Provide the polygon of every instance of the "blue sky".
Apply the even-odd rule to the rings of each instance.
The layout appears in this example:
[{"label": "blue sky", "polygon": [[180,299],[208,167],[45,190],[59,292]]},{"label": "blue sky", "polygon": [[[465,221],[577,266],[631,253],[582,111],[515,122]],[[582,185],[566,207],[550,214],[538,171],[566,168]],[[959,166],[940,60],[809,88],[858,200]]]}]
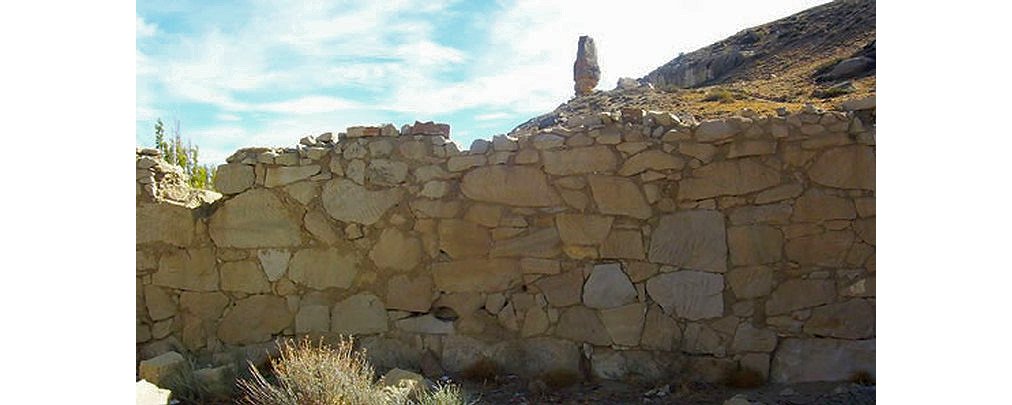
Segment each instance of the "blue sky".
[{"label": "blue sky", "polygon": [[141,1],[137,3],[137,93],[136,144],[152,145],[154,120],[161,118],[170,126],[178,120],[183,137],[200,146],[203,162],[220,163],[233,151],[244,146],[293,146],[301,136],[343,131],[347,126],[434,120],[451,124],[451,138],[465,149],[474,140],[506,132],[531,117],[553,109],[573,96],[572,68],[578,35],[594,36],[603,77],[597,89],[611,90],[619,77],[640,77],[681,53],[691,51],[751,27],[827,2],[798,0],[756,1],[628,1],[590,6],[588,2],[416,0],[371,2],[299,1],[186,1]]}]

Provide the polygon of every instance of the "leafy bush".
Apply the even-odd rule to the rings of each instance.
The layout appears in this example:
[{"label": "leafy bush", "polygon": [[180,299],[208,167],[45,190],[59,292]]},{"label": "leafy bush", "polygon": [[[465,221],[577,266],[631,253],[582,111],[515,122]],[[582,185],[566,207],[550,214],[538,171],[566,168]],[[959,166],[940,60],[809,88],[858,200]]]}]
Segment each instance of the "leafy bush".
[{"label": "leafy bush", "polygon": [[449,385],[439,386],[432,390],[422,392],[417,398],[412,398],[410,387],[384,387],[377,383],[374,370],[367,360],[364,351],[355,351],[353,340],[342,338],[335,349],[323,343],[314,344],[306,338],[297,343],[290,341],[279,344],[280,354],[270,362],[274,375],[269,379],[251,364],[250,368],[251,378],[238,381],[244,396],[241,403],[256,405],[401,405],[436,405],[465,404],[460,387]]}]

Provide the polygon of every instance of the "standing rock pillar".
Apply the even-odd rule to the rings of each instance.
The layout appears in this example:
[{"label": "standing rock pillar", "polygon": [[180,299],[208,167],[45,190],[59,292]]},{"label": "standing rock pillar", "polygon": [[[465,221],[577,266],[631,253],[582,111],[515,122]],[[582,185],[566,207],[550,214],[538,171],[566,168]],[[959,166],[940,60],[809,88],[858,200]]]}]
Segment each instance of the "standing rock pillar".
[{"label": "standing rock pillar", "polygon": [[589,36],[580,36],[578,43],[578,50],[576,60],[574,64],[574,78],[575,84],[574,88],[577,96],[589,95],[597,85],[600,78],[600,70],[597,62],[596,47],[593,39]]}]

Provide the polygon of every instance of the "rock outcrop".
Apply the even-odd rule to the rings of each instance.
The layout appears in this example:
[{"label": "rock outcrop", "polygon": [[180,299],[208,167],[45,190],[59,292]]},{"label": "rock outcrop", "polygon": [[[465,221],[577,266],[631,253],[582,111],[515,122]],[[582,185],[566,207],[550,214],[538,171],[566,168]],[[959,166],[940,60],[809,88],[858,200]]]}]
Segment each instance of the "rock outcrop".
[{"label": "rock outcrop", "polygon": [[581,96],[590,94],[597,85],[600,78],[600,70],[597,60],[597,50],[593,39],[589,36],[580,36],[578,43],[578,50],[574,67],[575,95]]}]

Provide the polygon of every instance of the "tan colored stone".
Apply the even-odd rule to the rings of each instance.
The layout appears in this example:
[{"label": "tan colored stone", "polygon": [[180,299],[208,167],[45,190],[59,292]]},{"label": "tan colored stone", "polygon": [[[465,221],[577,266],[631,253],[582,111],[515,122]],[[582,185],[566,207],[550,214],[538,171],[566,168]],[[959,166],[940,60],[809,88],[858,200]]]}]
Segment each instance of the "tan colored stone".
[{"label": "tan colored stone", "polygon": [[410,207],[412,212],[416,217],[423,218],[453,218],[457,216],[461,208],[461,202],[458,200],[447,201],[441,200],[418,199],[410,202]]},{"label": "tan colored stone", "polygon": [[839,267],[845,263],[846,255],[854,240],[854,234],[849,231],[829,231],[824,233],[799,237],[788,240],[785,250],[788,259],[803,265],[814,265],[832,267]]},{"label": "tan colored stone", "polygon": [[384,305],[376,295],[368,293],[361,293],[347,298],[335,304],[331,310],[331,332],[346,335],[357,335],[381,333],[388,331],[388,320]]},{"label": "tan colored stone", "polygon": [[855,199],[855,204],[858,215],[863,218],[868,217],[875,216],[876,208],[875,201],[875,197],[864,197]]},{"label": "tan colored stone", "polygon": [[772,226],[762,225],[731,227],[727,229],[727,240],[731,261],[735,265],[751,265],[777,262],[782,259],[783,237],[780,231]]},{"label": "tan colored stone", "polygon": [[638,174],[648,170],[662,171],[671,169],[680,170],[685,166],[685,162],[680,158],[669,154],[659,150],[648,150],[635,155],[626,160],[618,172],[620,176],[630,176]]},{"label": "tan colored stone", "polygon": [[183,311],[204,320],[216,320],[221,316],[222,312],[229,302],[228,297],[219,292],[191,292],[183,291],[180,295],[180,306]]},{"label": "tan colored stone", "polygon": [[326,244],[332,245],[338,242],[340,239],[338,235],[334,230],[325,214],[318,211],[308,211],[304,217],[305,228],[315,237]]},{"label": "tan colored stone", "polygon": [[650,262],[668,264],[689,269],[716,272],[726,272],[727,251],[724,218],[720,212],[705,210],[679,212],[661,217],[657,227],[652,234],[649,255]]},{"label": "tan colored stone", "polygon": [[359,270],[359,261],[352,252],[342,253],[342,249],[332,248],[307,248],[296,251],[289,264],[289,276],[293,282],[315,289],[320,290],[331,288],[339,288],[346,289],[350,287]]},{"label": "tan colored stone", "polygon": [[289,166],[269,167],[267,170],[264,186],[269,188],[281,186],[297,182],[312,177],[320,172],[320,165],[307,165],[305,166]]},{"label": "tan colored stone", "polygon": [[396,309],[414,312],[428,312],[432,304],[433,286],[433,282],[431,277],[424,275],[412,277],[405,275],[398,275],[389,279],[387,286],[387,294],[386,305],[387,309]]},{"label": "tan colored stone", "polygon": [[146,380],[152,384],[169,388],[183,388],[179,386],[181,378],[190,370],[189,364],[183,356],[177,352],[173,351],[169,351],[160,355],[140,362],[138,370],[138,375],[142,380]]},{"label": "tan colored stone", "polygon": [[313,332],[330,332],[330,308],[325,305],[308,305],[300,308],[295,318],[295,332],[301,334]]},{"label": "tan colored stone", "polygon": [[544,166],[546,173],[554,175],[566,175],[610,172],[615,170],[617,165],[617,157],[607,146],[600,145],[596,146],[585,147],[543,152]]},{"label": "tan colored stone", "polygon": [[636,301],[637,293],[627,275],[623,272],[619,263],[596,264],[583,287],[583,302],[587,307],[601,309],[619,307]]},{"label": "tan colored stone", "polygon": [[687,141],[678,142],[678,147],[677,149],[679,153],[698,159],[703,163],[709,163],[718,150],[718,148],[712,145]]},{"label": "tan colored stone", "polygon": [[848,339],[863,339],[875,336],[875,305],[873,300],[854,299],[844,302],[825,305],[814,309],[811,316],[806,322],[803,330],[807,334],[823,337],[830,337]]},{"label": "tan colored stone", "polygon": [[559,245],[561,241],[557,230],[554,226],[549,228],[533,229],[526,235],[510,239],[494,241],[490,256],[493,257],[524,257],[551,258],[556,256],[560,253],[560,249]]},{"label": "tan colored stone", "polygon": [[712,163],[693,170],[691,176],[680,181],[678,199],[683,200],[697,200],[726,195],[742,195],[772,187],[780,183],[780,175],[778,171],[763,164],[756,158],[743,158]]},{"label": "tan colored stone", "polygon": [[144,297],[148,314],[152,320],[157,321],[175,316],[177,312],[177,306],[171,295],[162,288],[152,285],[144,286]]},{"label": "tan colored stone", "polygon": [[227,164],[218,166],[214,179],[215,190],[225,195],[238,194],[252,187],[254,183],[255,177],[254,170],[252,166],[241,164]]},{"label": "tan colored stone", "polygon": [[560,263],[556,260],[532,258],[524,258],[519,261],[524,274],[558,274],[560,271]]},{"label": "tan colored stone", "polygon": [[262,249],[257,252],[257,257],[264,272],[268,280],[272,282],[279,280],[286,273],[291,256],[290,252],[286,250],[276,249]]},{"label": "tan colored stone", "polygon": [[474,200],[518,206],[539,207],[558,205],[561,201],[557,193],[549,186],[545,174],[536,168],[523,166],[518,167],[506,166],[489,166],[477,168],[464,175],[461,185],[461,191],[467,197]]},{"label": "tan colored stone", "polygon": [[550,324],[547,312],[543,309],[539,307],[527,311],[520,331],[521,333],[521,337],[526,338],[542,334],[547,331]]},{"label": "tan colored stone", "polygon": [[848,199],[834,196],[815,191],[809,191],[796,200],[794,210],[792,218],[793,222],[818,222],[839,219],[852,219],[856,217],[856,213],[852,202]]},{"label": "tan colored stone", "polygon": [[730,287],[738,299],[743,299],[756,298],[768,295],[772,289],[773,277],[773,272],[770,268],[762,266],[756,266],[754,267],[746,267],[736,268],[728,272],[725,276]]},{"label": "tan colored stone", "polygon": [[159,269],[152,277],[152,284],[172,288],[195,291],[217,291],[219,278],[215,263],[214,252],[212,248],[195,248],[197,249],[176,250],[171,253],[163,254],[159,262]]},{"label": "tan colored stone", "polygon": [[737,134],[740,130],[736,122],[726,119],[712,119],[703,121],[695,128],[695,138],[702,142],[709,142],[718,141],[729,138]]},{"label": "tan colored stone", "polygon": [[403,196],[403,191],[398,188],[375,191],[371,191],[346,179],[335,179],[325,184],[321,197],[324,209],[332,217],[340,221],[353,222],[365,225],[371,225],[375,223],[391,208],[397,205]]},{"label": "tan colored stone", "polygon": [[517,260],[501,259],[469,259],[450,262],[432,264],[432,272],[437,290],[447,292],[491,292],[504,291],[520,283],[522,276]]},{"label": "tan colored stone", "polygon": [[238,301],[226,314],[222,320],[217,332],[217,336],[223,343],[237,345],[265,342],[271,339],[272,335],[279,333],[284,329],[292,324],[293,316],[288,310],[285,300],[280,297],[264,295],[254,295]]},{"label": "tan colored stone", "polygon": [[602,258],[615,258],[636,259],[641,260],[645,259],[645,252],[641,232],[634,230],[616,230],[612,231],[604,241],[601,247],[600,253]]},{"label": "tan colored stone", "polygon": [[629,275],[631,282],[638,283],[651,277],[658,272],[660,266],[656,264],[643,262],[625,262],[626,272]]},{"label": "tan colored stone", "polygon": [[223,263],[220,268],[221,285],[221,289],[225,291],[233,291],[253,294],[270,292],[271,288],[270,284],[263,273],[254,261],[248,261],[229,262]]},{"label": "tan colored stone", "polygon": [[473,204],[467,211],[464,218],[469,221],[478,224],[488,227],[495,227],[499,222],[502,215],[502,207],[494,205],[484,204]]},{"label": "tan colored stone", "polygon": [[474,167],[484,166],[487,162],[487,158],[483,155],[465,155],[461,156],[451,156],[447,162],[447,167],[450,172],[459,172]]},{"label": "tan colored stone", "polygon": [[631,180],[621,177],[593,175],[588,178],[594,199],[600,212],[606,214],[624,215],[641,219],[649,218],[652,214],[652,210],[645,200],[638,186]]},{"label": "tan colored stone", "polygon": [[771,352],[775,349],[777,341],[777,337],[774,331],[766,329],[757,329],[747,322],[739,324],[734,334],[734,338],[731,347],[732,352],[760,352],[767,353]]},{"label": "tan colored stone", "polygon": [[614,343],[618,345],[629,346],[638,346],[640,343],[640,338],[643,331],[646,309],[646,305],[642,303],[634,303],[629,305],[608,309],[604,309],[600,310],[600,318],[611,338]]},{"label": "tan colored stone", "polygon": [[135,387],[136,393],[136,405],[169,405],[172,392],[170,389],[162,389],[142,378],[143,379],[138,380]]},{"label": "tan colored stone", "polygon": [[852,225],[856,233],[861,240],[873,246],[875,245],[876,241],[875,235],[876,233],[876,223],[875,218],[871,218],[867,219],[855,220]]},{"label": "tan colored stone", "polygon": [[372,184],[384,186],[395,186],[404,182],[407,176],[408,170],[408,166],[406,163],[394,160],[380,159],[372,159],[369,163],[365,171],[365,180]]},{"label": "tan colored stone", "polygon": [[834,280],[803,280],[793,279],[781,283],[772,293],[766,303],[766,315],[779,315],[832,302],[836,296],[836,288]]},{"label": "tan colored stone", "polygon": [[664,309],[665,313],[691,320],[721,317],[724,309],[722,292],[724,288],[724,280],[722,275],[695,271],[676,271],[655,276],[646,281],[646,290],[650,297]]},{"label": "tan colored stone", "polygon": [[222,247],[251,248],[296,246],[301,244],[301,233],[297,218],[285,208],[280,199],[272,191],[261,189],[253,189],[238,195],[224,203],[210,218],[209,232],[216,245]]},{"label": "tan colored stone", "polygon": [[586,210],[590,201],[586,194],[580,191],[570,190],[562,189],[564,190],[560,190],[560,195],[566,204],[581,212]]},{"label": "tan colored stone", "polygon": [[557,326],[556,324],[555,334],[560,337],[578,342],[584,342],[599,346],[606,346],[612,343],[611,339],[606,329],[595,311],[581,306],[573,306],[562,311]]},{"label": "tan colored stone", "polygon": [[488,230],[474,223],[458,219],[440,220],[438,227],[439,243],[440,249],[454,259],[472,257],[484,256],[488,254],[492,242]]},{"label": "tan colored stone", "polygon": [[754,202],[756,204],[767,204],[797,197],[803,192],[803,185],[796,183],[791,183],[782,185],[763,191],[756,195]]},{"label": "tan colored stone", "polygon": [[420,240],[413,237],[395,228],[388,228],[383,230],[377,242],[373,247],[369,254],[370,259],[375,263],[378,268],[385,269],[390,269],[398,271],[409,271],[415,268],[420,262],[422,255],[422,249]]},{"label": "tan colored stone", "polygon": [[677,347],[681,337],[681,331],[677,323],[670,317],[665,314],[659,306],[652,304],[646,312],[644,326],[640,343],[644,348],[665,351],[671,351],[673,347]]},{"label": "tan colored stone", "polygon": [[770,155],[776,153],[776,142],[772,141],[758,140],[743,140],[731,143],[727,158],[731,159],[749,156]]},{"label": "tan colored stone", "polygon": [[723,335],[719,334],[714,328],[704,324],[693,322],[687,323],[683,336],[682,345],[682,351],[692,354],[700,354],[713,355],[719,357],[724,357],[727,351],[726,346],[727,342]]},{"label": "tan colored stone", "polygon": [[188,208],[170,203],[165,202],[153,204],[142,204],[136,207],[136,244],[155,242],[162,242],[177,246],[184,247],[191,245],[194,239],[195,222],[192,211]]},{"label": "tan colored stone", "polygon": [[555,307],[564,307],[581,303],[581,298],[584,281],[582,271],[578,270],[572,270],[556,275],[544,277],[536,281],[536,286],[545,296],[549,304]]},{"label": "tan colored stone", "polygon": [[595,245],[603,242],[611,228],[614,217],[595,215],[565,214],[558,214],[555,219],[559,234],[563,242],[567,244],[580,245]]},{"label": "tan colored stone", "polygon": [[791,205],[782,203],[783,204],[774,204],[738,207],[731,210],[728,216],[732,225],[737,225],[758,224],[763,223],[779,225],[785,225],[790,223],[790,219],[793,209]]},{"label": "tan colored stone", "polygon": [[851,145],[828,150],[822,153],[809,169],[808,174],[812,181],[825,186],[848,189],[856,189],[875,190],[875,151],[873,147],[857,145]]},{"label": "tan colored stone", "polygon": [[284,189],[290,196],[304,205],[308,205],[311,201],[319,195],[319,190],[318,183],[311,181],[304,181],[288,185]]}]

